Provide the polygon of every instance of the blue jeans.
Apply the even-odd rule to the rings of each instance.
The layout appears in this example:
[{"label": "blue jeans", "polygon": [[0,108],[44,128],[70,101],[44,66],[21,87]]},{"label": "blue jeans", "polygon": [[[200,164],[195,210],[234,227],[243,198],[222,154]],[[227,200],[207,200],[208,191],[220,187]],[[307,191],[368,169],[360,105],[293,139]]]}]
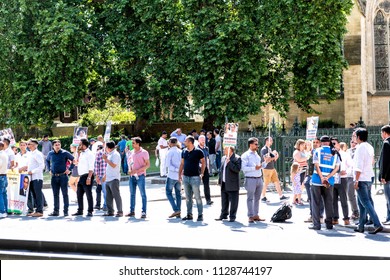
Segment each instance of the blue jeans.
[{"label": "blue jeans", "polygon": [[390,221],[390,181],[389,181],[384,184],[384,192],[386,200],[387,212],[386,217],[386,221]]},{"label": "blue jeans", "polygon": [[[175,211],[176,212],[181,211],[181,198],[182,200],[181,193],[181,187],[179,181],[168,177],[166,183],[166,194],[167,198],[171,205],[174,212]],[[175,191],[176,203],[172,194],[173,189],[175,189]]]},{"label": "blue jeans", "polygon": [[51,184],[54,198],[54,212],[59,212],[60,201],[59,196],[60,190],[61,190],[63,198],[64,208],[64,213],[68,213],[69,204],[68,187],[68,175],[64,174],[60,176],[52,176],[51,180]]},{"label": "blue jeans", "polygon": [[130,195],[130,212],[134,212],[135,208],[136,198],[136,188],[138,184],[142,200],[142,212],[146,213],[147,207],[147,199],[145,187],[145,175],[139,175],[137,180],[135,176],[131,176],[129,181]]},{"label": "blue jeans", "polygon": [[359,222],[359,228],[361,228],[362,229],[367,221],[367,212],[370,216],[370,219],[372,219],[375,227],[377,227],[381,226],[381,224],[373,206],[370,190],[372,183],[371,181],[368,182],[364,181],[366,182],[359,181],[358,184],[357,195],[358,193],[358,204],[360,213]]},{"label": "blue jeans", "polygon": [[201,181],[200,176],[183,176],[183,183],[186,196],[187,215],[192,215],[193,195],[195,196],[198,212],[198,216],[203,215],[203,206],[201,197],[200,192],[200,183]]},{"label": "blue jeans", "polygon": [[7,213],[8,204],[7,193],[7,177],[5,176],[0,176],[0,213],[2,214]]},{"label": "blue jeans", "polygon": [[128,172],[128,170],[127,157],[125,152],[122,153],[121,151],[121,164],[123,173],[127,174]]},{"label": "blue jeans", "polygon": [[102,182],[103,177],[99,176],[99,177],[101,184],[97,184],[96,189],[96,207],[97,205],[100,209],[101,201],[101,194],[103,191],[103,208],[105,209],[107,207],[106,204],[106,182]]}]

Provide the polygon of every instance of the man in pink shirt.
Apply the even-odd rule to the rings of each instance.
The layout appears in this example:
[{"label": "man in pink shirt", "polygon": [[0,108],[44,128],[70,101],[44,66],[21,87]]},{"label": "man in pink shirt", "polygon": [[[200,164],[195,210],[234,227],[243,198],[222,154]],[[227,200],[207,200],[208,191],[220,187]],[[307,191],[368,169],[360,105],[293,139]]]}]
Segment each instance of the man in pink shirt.
[{"label": "man in pink shirt", "polygon": [[130,180],[129,178],[130,196],[130,213],[125,216],[130,217],[135,217],[135,212],[136,188],[138,184],[141,195],[142,201],[142,209],[141,218],[146,218],[146,212],[147,200],[145,188],[145,183],[146,171],[150,166],[149,153],[141,147],[142,139],[139,137],[135,137],[130,140],[132,140],[133,150],[128,152],[127,157],[128,161]]}]

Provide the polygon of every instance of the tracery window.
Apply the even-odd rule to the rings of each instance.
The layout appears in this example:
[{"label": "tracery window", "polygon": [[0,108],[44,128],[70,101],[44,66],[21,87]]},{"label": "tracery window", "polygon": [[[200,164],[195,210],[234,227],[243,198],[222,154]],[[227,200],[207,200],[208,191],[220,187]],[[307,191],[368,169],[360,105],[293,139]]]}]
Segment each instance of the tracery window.
[{"label": "tracery window", "polygon": [[375,15],[374,24],[374,38],[375,60],[375,87],[377,91],[390,91],[390,54],[389,56],[390,48],[390,0],[384,0],[378,5],[378,9]]},{"label": "tracery window", "polygon": [[384,15],[382,11],[378,11],[375,17],[374,24],[375,64],[376,90],[381,91],[390,90],[389,77],[389,21]]}]

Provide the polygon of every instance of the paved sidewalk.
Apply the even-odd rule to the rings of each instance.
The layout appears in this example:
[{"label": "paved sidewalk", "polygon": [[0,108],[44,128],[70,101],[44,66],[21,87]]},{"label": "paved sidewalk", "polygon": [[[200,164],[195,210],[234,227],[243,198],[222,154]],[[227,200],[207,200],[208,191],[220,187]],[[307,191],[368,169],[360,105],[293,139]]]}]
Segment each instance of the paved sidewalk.
[{"label": "paved sidewalk", "polygon": [[[53,205],[51,189],[44,190],[49,206],[42,218],[35,218],[13,215],[1,220],[0,247],[3,250],[17,249],[44,252],[65,252],[106,256],[169,258],[222,259],[372,259],[390,259],[390,231],[387,227],[386,232],[373,235],[366,233],[355,233],[352,226],[335,226],[333,230],[326,230],[324,226],[321,231],[308,230],[309,224],[303,222],[309,215],[309,205],[294,207],[292,218],[285,223],[270,223],[270,217],[281,204],[276,193],[270,192],[266,194],[271,203],[260,203],[260,216],[266,219],[266,222],[249,224],[246,215],[246,192],[242,188],[236,222],[214,221],[220,215],[219,185],[211,184],[211,191],[214,203],[210,206],[204,204],[204,222],[198,222],[167,218],[173,212],[165,196],[165,186],[161,184],[150,184],[151,180],[161,180],[155,177],[147,177],[147,190],[148,202],[147,219],[140,219],[141,211],[141,200],[138,192],[136,204],[136,218],[127,218],[103,217],[103,211],[96,211],[93,217],[48,217]],[[383,222],[386,207],[384,195],[374,195],[375,207],[380,218]],[[130,204],[128,182],[121,182],[121,192],[125,214],[129,211]],[[78,206],[73,202],[70,207],[70,213],[76,212]],[[187,212],[184,199],[182,205],[182,217]],[[194,204],[193,212],[195,219],[198,212]],[[71,199],[75,198],[75,193],[70,193]]]}]

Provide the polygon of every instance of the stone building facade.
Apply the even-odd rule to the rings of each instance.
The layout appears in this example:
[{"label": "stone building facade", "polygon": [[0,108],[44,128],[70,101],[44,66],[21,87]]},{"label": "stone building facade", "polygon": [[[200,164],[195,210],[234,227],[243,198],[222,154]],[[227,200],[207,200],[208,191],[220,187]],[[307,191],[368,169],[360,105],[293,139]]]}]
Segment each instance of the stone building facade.
[{"label": "stone building facade", "polygon": [[[348,18],[347,33],[344,40],[344,54],[350,66],[343,72],[343,82],[344,94],[329,106],[326,102],[322,102],[313,108],[321,112],[320,119],[332,120],[343,127],[349,127],[349,123],[356,123],[361,118],[368,125],[383,125],[389,123],[390,89],[390,0],[353,0],[354,6]],[[286,127],[291,127],[296,118],[300,122],[311,116],[301,111],[292,102],[287,118],[282,120],[277,113],[269,107],[264,108],[263,113],[257,116],[251,116],[250,120],[256,125],[260,126],[266,124],[273,119],[279,124],[285,123]],[[241,127],[246,127],[246,123],[242,123]]]}]

